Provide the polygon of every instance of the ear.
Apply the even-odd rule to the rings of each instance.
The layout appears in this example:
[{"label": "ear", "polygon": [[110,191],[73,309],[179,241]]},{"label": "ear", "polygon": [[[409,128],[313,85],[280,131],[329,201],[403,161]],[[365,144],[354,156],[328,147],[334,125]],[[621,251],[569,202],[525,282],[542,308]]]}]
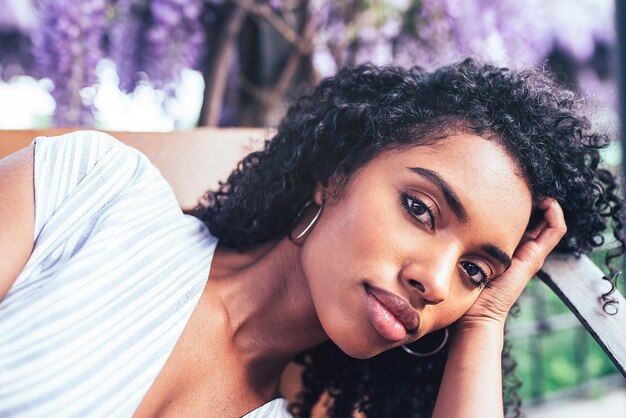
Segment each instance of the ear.
[{"label": "ear", "polygon": [[316,205],[320,206],[325,197],[328,197],[329,192],[328,188],[329,187],[322,184],[319,180],[316,184],[313,194],[313,198]]},{"label": "ear", "polygon": [[313,194],[314,201],[318,206],[321,205],[325,197],[328,204],[328,200],[332,200],[334,201],[340,198],[342,189],[344,187],[342,181],[336,178],[332,178],[324,182],[320,181],[316,182]]}]

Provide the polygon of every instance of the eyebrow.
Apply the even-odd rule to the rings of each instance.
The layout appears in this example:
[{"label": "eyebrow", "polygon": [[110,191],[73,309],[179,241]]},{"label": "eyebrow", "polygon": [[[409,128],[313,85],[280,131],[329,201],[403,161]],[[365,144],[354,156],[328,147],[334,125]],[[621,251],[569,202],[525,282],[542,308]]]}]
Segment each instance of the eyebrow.
[{"label": "eyebrow", "polygon": [[505,269],[508,269],[511,265],[512,262],[510,257],[504,252],[498,248],[492,245],[488,244],[483,246],[482,249],[498,261],[504,265]]},{"label": "eyebrow", "polygon": [[419,167],[407,167],[413,172],[419,175],[429,181],[438,188],[443,195],[447,203],[459,221],[466,223],[468,219],[468,215],[466,210],[460,201],[460,200],[449,184],[435,172],[431,170]]},{"label": "eyebrow", "polygon": [[[449,184],[438,174],[431,170],[419,167],[407,167],[413,172],[432,183],[436,187],[438,188],[443,195],[447,203],[459,221],[465,224],[469,218],[466,210],[457,195]],[[495,246],[490,244],[482,246],[483,250],[504,265],[505,269],[508,269],[511,265],[511,259],[506,253]]]}]

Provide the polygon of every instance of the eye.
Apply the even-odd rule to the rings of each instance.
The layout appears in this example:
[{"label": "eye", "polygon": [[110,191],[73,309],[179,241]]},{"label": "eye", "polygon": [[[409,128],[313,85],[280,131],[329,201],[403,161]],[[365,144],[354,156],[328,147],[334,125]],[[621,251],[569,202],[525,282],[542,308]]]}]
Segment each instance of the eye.
[{"label": "eye", "polygon": [[483,269],[476,264],[469,262],[465,261],[460,263],[467,275],[471,283],[477,288],[479,288],[483,285],[488,288],[491,287],[489,278]]},{"label": "eye", "polygon": [[401,194],[401,205],[407,214],[414,218],[426,226],[431,230],[435,230],[435,223],[432,209],[425,203],[421,200],[406,192]]}]

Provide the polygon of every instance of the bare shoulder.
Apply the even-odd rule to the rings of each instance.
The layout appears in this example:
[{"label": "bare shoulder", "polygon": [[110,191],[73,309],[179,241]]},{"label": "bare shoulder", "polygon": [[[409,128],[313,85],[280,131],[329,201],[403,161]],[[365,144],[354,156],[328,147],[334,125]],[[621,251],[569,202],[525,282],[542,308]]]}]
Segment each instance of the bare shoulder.
[{"label": "bare shoulder", "polygon": [[31,145],[0,160],[0,205],[0,301],[4,298],[27,262],[34,246],[34,166],[33,157],[34,147]]}]

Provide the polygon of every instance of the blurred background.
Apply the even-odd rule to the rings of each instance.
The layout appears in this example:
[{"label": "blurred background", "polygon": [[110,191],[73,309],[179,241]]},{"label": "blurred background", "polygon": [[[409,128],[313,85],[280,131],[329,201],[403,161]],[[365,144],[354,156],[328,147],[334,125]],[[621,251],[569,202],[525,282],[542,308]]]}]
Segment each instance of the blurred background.
[{"label": "blurred background", "polygon": [[[59,127],[93,127],[106,130],[149,131],[187,130],[202,126],[275,127],[293,99],[342,66],[362,63],[416,65],[429,69],[469,56],[514,68],[541,67],[552,71],[561,84],[576,91],[589,103],[591,118],[596,127],[618,138],[615,9],[614,0],[117,0],[0,0],[0,130]],[[538,280],[533,282],[520,300],[520,314],[509,322],[509,334],[516,362],[528,418],[569,417],[626,417],[626,381],[562,302]],[[604,153],[606,166],[618,171],[622,153],[617,140]],[[600,266],[606,249],[592,255]]]}]

